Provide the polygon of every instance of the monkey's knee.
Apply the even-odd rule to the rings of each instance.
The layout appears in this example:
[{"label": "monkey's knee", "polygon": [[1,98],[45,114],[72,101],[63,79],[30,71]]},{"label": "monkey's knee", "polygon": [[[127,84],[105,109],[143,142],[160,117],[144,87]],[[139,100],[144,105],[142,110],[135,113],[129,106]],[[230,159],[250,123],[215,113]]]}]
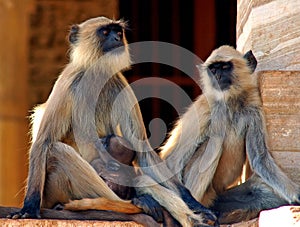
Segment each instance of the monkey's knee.
[{"label": "monkey's knee", "polygon": [[[47,163],[55,162],[56,163],[60,162],[64,163],[68,162],[67,163],[71,162],[74,158],[76,159],[81,158],[74,148],[62,142],[55,142],[55,144],[54,142],[49,150],[48,148],[47,159]],[[70,159],[71,157],[71,161]]]},{"label": "monkey's knee", "polygon": [[59,203],[63,203],[67,202],[70,198],[68,191],[70,191],[70,184],[68,183],[71,179],[68,178],[68,174],[66,174],[66,170],[71,166],[70,159],[70,153],[77,153],[71,149],[74,149],[69,146],[59,142],[53,144],[53,146],[49,150],[47,154],[47,164],[45,184],[44,190],[44,194],[42,202],[42,207],[47,208],[51,208],[55,205]]},{"label": "monkey's knee", "polygon": [[[97,195],[93,189],[93,185],[97,179],[94,178],[98,177],[89,163],[82,159],[80,155],[70,146],[61,142],[55,142],[47,154],[47,168],[44,191],[43,202],[42,207],[51,208],[55,205],[59,203],[65,203],[72,199],[91,196],[92,195],[96,197]],[[75,194],[78,197],[74,197]]]}]

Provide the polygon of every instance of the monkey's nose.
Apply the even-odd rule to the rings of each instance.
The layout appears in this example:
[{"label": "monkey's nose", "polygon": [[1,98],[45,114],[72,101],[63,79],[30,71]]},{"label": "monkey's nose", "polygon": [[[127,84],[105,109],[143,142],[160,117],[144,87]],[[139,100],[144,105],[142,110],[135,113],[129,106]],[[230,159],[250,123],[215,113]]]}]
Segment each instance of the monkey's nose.
[{"label": "monkey's nose", "polygon": [[112,33],[114,34],[111,34],[111,40],[114,41],[121,41],[121,37],[116,33]]},{"label": "monkey's nose", "polygon": [[221,75],[220,74],[216,74],[215,77],[218,81],[221,79]]}]

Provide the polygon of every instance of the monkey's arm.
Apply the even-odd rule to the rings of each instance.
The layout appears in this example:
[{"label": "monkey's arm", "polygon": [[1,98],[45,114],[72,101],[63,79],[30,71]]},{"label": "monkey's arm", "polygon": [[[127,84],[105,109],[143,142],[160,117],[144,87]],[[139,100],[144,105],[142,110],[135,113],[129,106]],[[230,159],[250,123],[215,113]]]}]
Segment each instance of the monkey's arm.
[{"label": "monkey's arm", "polygon": [[218,104],[217,111],[213,108],[213,112],[210,112],[210,107],[205,96],[203,95],[196,101],[195,105],[197,113],[195,114],[188,111],[188,114],[184,116],[182,123],[185,129],[181,130],[186,137],[187,142],[176,146],[180,148],[174,151],[179,153],[180,155],[176,161],[181,160],[182,164],[181,169],[184,170],[182,178],[183,183],[191,192],[194,197],[199,201],[201,200],[208,187],[211,183],[218,165],[220,157],[221,157],[226,127],[223,127],[223,124],[226,125],[226,113],[227,109],[226,104],[221,102]]},{"label": "monkey's arm", "polygon": [[246,147],[247,153],[252,169],[271,187],[281,196],[285,199],[290,203],[296,202],[300,203],[300,188],[286,176],[286,175],[278,166],[275,162],[268,150],[266,142],[266,136],[264,132],[266,132],[263,114],[261,110],[257,109],[249,110],[246,119],[250,119],[248,122],[246,132]]},{"label": "monkey's arm", "polygon": [[[164,160],[166,160],[168,166],[173,172],[180,173],[189,161],[199,145],[200,145],[206,140],[207,136],[208,127],[210,114],[208,103],[203,95],[196,100],[194,104],[190,106],[186,113],[180,118],[175,127],[172,131],[166,143],[162,148],[160,153],[160,157]],[[181,173],[177,176],[181,179]]]},{"label": "monkey's arm", "polygon": [[[210,138],[206,145],[201,146],[204,142],[208,140],[209,135],[210,119],[211,115],[209,106],[206,97],[202,94],[180,119],[171,133],[167,143],[162,147],[161,156],[167,162],[168,166],[178,177],[191,192],[194,197],[199,200],[201,199],[212,179],[217,166],[220,154],[220,148],[223,140],[216,137]],[[190,162],[193,163],[187,171],[183,171]],[[192,156],[196,158],[196,160],[191,160]],[[197,157],[195,154],[197,151]]]},{"label": "monkey's arm", "polygon": [[[40,122],[34,123],[35,119],[32,119],[34,127],[36,127],[33,132],[33,143],[30,149],[29,158],[29,164],[28,185],[23,207],[20,212],[11,214],[10,217],[17,218],[25,218],[29,217],[34,218],[40,217],[40,207],[42,202],[42,198],[46,174],[46,168],[47,154],[51,148],[53,143],[63,136],[69,127],[70,111],[70,104],[71,102],[64,89],[62,89],[63,85],[57,82],[46,104],[43,105],[44,110],[40,114],[41,119],[37,119]],[[70,103],[65,106],[62,100],[68,100]],[[62,96],[62,99],[59,99],[58,96]]]}]

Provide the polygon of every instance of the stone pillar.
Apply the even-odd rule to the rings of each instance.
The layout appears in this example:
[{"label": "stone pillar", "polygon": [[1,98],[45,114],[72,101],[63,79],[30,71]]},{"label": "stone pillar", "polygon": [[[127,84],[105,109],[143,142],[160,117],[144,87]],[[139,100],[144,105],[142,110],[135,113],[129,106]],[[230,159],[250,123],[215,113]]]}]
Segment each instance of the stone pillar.
[{"label": "stone pillar", "polygon": [[13,0],[9,1],[1,1],[0,6],[0,73],[0,98],[1,102],[0,111],[0,204],[5,205],[10,205],[19,206],[22,200],[24,183],[27,173],[27,169],[28,137],[28,122],[26,117],[28,114],[28,106],[27,102],[28,92],[27,88],[28,70],[28,64],[27,59],[28,51],[27,47],[28,39],[28,11],[31,4],[31,0],[17,1],[19,0]]},{"label": "stone pillar", "polygon": [[269,137],[269,146],[275,159],[292,178],[300,183],[299,175],[300,169],[299,165],[300,161],[300,60],[300,1],[296,0],[238,0],[237,21],[237,49],[244,52],[251,49],[258,60],[258,65],[257,69],[262,97],[264,110],[266,114],[267,126]]}]

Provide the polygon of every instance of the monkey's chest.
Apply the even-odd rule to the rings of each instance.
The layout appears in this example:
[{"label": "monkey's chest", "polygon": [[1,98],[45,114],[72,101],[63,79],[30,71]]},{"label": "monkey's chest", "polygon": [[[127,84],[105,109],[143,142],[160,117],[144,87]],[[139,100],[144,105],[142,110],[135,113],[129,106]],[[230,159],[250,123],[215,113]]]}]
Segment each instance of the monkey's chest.
[{"label": "monkey's chest", "polygon": [[213,182],[213,186],[217,193],[220,193],[233,184],[238,180],[242,172],[243,165],[245,161],[246,157],[245,148],[244,138],[236,134],[235,130],[227,130],[222,147],[222,153],[214,177]]},{"label": "monkey's chest", "polygon": [[118,134],[119,128],[119,124],[118,120],[121,119],[121,115],[125,113],[122,108],[121,104],[124,99],[122,91],[126,85],[121,81],[116,78],[117,77],[112,77],[103,87],[99,94],[96,106],[95,117],[95,121],[97,132],[99,137],[105,136],[109,134]]}]

